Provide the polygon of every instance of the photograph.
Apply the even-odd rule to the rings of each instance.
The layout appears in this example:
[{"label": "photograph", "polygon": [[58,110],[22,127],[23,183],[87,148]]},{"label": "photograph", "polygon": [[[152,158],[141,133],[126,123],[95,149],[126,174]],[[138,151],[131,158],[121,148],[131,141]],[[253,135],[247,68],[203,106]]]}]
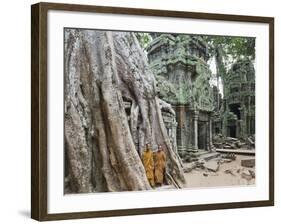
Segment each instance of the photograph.
[{"label": "photograph", "polygon": [[243,187],[256,184],[255,153],[255,102],[256,38],[249,36],[227,36],[186,33],[167,33],[155,32],[91,29],[75,27],[64,27],[63,35],[64,51],[64,119],[64,194],[99,193],[103,192],[154,191],[206,188]]}]

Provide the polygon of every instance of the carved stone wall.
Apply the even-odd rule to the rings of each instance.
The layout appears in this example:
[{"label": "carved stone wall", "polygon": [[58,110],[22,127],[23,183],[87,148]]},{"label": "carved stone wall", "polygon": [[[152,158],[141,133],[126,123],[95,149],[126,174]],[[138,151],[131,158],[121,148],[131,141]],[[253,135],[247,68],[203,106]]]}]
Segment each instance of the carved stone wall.
[{"label": "carved stone wall", "polygon": [[222,135],[232,137],[246,139],[247,137],[255,134],[255,71],[253,63],[249,60],[245,59],[244,60],[240,60],[233,64],[229,71],[224,79],[224,109],[221,114],[222,128]]},{"label": "carved stone wall", "polygon": [[149,44],[147,48],[149,64],[157,80],[157,88],[160,98],[171,105],[175,111],[177,127],[172,130],[176,130],[177,148],[179,152],[198,149],[211,150],[212,146],[212,126],[211,117],[214,110],[214,96],[212,87],[210,85],[211,72],[207,63],[208,57],[207,45],[200,36],[185,35],[159,34],[154,36],[153,41]]}]

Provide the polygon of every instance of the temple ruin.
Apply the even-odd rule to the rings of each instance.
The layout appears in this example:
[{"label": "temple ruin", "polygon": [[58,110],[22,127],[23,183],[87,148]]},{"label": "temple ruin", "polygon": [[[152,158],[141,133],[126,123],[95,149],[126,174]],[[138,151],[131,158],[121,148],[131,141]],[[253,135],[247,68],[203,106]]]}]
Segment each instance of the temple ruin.
[{"label": "temple ruin", "polygon": [[245,59],[241,59],[232,65],[232,66],[226,75],[226,77],[223,77],[223,83],[224,99],[223,97],[221,108],[217,108],[217,110],[213,125],[215,134],[221,134],[225,137],[231,137],[240,139],[245,140],[250,136],[255,135],[255,71],[253,63],[249,60]]},{"label": "temple ruin", "polygon": [[211,86],[210,82],[211,76],[211,71],[208,64],[209,56],[207,43],[199,36],[175,34],[152,34],[153,38],[152,42],[146,48],[149,63],[157,81],[157,88],[160,99],[170,104],[175,112],[175,116],[171,113],[162,112],[167,130],[174,147],[183,158],[199,152],[203,153],[215,151],[213,140],[214,135],[218,135],[225,139],[228,137],[244,140],[255,134],[255,72],[254,67],[251,61],[246,59],[240,60],[233,64],[227,73],[222,79],[223,97],[217,86]]},{"label": "temple ruin", "polygon": [[163,34],[156,36],[147,48],[149,64],[156,78],[159,97],[163,100],[171,104],[175,112],[177,125],[176,134],[177,149],[180,155],[190,151],[199,150],[211,151],[213,149],[212,140],[212,117],[214,109],[214,98],[212,88],[209,82],[211,76],[211,72],[207,63],[208,59],[208,53],[207,44],[199,36],[179,35]]}]

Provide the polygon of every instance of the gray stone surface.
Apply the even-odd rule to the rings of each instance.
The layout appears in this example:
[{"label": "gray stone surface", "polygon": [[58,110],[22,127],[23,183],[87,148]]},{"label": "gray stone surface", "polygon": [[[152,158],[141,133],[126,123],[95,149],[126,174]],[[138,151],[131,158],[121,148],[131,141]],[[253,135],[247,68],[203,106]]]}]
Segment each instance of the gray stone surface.
[{"label": "gray stone surface", "polygon": [[218,161],[214,160],[213,160],[206,162],[204,165],[204,167],[208,170],[213,172],[217,172],[219,169],[219,165]]},{"label": "gray stone surface", "polygon": [[[155,76],[157,83],[156,87],[161,99],[171,104],[176,113],[177,128],[171,129],[175,132],[171,135],[176,136],[177,149],[184,160],[188,160],[189,154],[183,151],[202,149],[209,151],[213,149],[212,142],[212,123],[211,118],[214,107],[213,90],[210,84],[211,72],[207,62],[209,57],[207,44],[200,36],[173,34],[153,34],[154,40],[148,45],[146,49],[148,53],[149,64]],[[168,130],[168,123],[166,127]]]},{"label": "gray stone surface", "polygon": [[251,168],[255,166],[255,159],[243,159],[245,160],[241,160],[241,166]]}]

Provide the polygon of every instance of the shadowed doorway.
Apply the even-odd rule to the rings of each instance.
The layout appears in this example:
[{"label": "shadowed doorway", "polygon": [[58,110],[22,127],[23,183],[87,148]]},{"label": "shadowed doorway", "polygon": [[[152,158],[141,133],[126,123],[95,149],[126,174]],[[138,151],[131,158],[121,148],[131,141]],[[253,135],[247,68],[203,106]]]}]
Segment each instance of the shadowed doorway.
[{"label": "shadowed doorway", "polygon": [[199,121],[198,122],[198,148],[201,149],[207,150],[207,122]]}]

